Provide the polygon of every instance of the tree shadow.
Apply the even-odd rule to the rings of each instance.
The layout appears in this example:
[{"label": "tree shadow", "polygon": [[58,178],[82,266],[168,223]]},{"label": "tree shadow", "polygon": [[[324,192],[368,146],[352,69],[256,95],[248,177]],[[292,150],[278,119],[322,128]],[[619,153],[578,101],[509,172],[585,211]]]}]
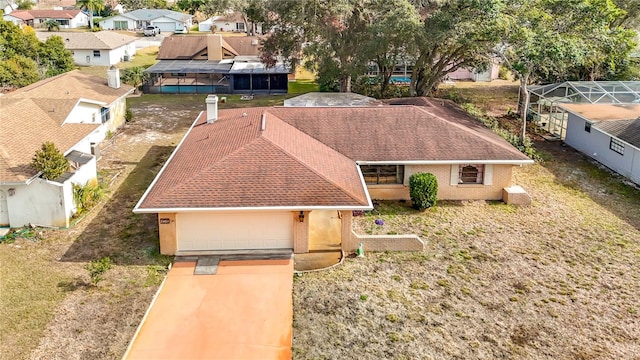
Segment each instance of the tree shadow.
[{"label": "tree shadow", "polygon": [[154,145],[147,151],[134,168],[114,191],[102,208],[92,210],[99,212],[93,216],[89,216],[91,221],[77,237],[62,257],[60,261],[73,262],[85,262],[109,257],[114,264],[125,265],[166,265],[171,258],[159,254],[159,248],[157,218],[156,214],[135,214],[131,211],[173,150],[174,146],[160,146]]},{"label": "tree shadow", "polygon": [[541,165],[555,176],[555,183],[581,192],[594,202],[615,214],[619,218],[640,231],[640,189],[632,185],[629,179],[625,178],[585,155],[560,141],[550,141],[537,139],[534,143],[535,148],[542,154],[545,160]]}]

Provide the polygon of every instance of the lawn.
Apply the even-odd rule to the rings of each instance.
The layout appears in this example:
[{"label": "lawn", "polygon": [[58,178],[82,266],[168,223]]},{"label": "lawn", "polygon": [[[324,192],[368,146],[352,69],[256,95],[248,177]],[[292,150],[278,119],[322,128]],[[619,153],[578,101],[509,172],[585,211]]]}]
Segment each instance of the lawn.
[{"label": "lawn", "polygon": [[[517,169],[514,179],[534,197],[532,206],[521,208],[494,202],[443,202],[421,214],[400,203],[381,203],[372,214],[356,218],[355,230],[365,233],[378,216],[386,221],[376,232],[415,232],[428,242],[425,252],[368,254],[364,259],[348,258],[341,267],[294,278],[294,353],[298,359],[381,358],[632,358],[640,352],[640,267],[640,194],[574,152],[555,143],[538,142],[547,160],[543,163]],[[0,358],[12,359],[120,358],[149,304],[171,259],[158,254],[157,221],[153,215],[135,215],[130,211],[204,105],[204,95],[145,95],[128,99],[135,120],[104,144],[98,166],[101,180],[109,186],[109,197],[70,229],[38,229],[28,238],[0,244]],[[240,96],[229,95],[220,108],[280,104],[286,96],[257,96],[252,100],[240,100]],[[91,285],[86,263],[109,256],[114,265],[97,286]],[[464,95],[490,98],[485,87]]]},{"label": "lawn", "polygon": [[[361,233],[415,233],[427,242],[425,251],[416,253],[367,253],[365,258],[347,258],[341,267],[318,273],[307,273],[294,279],[294,355],[296,359],[418,359],[487,359],[502,358],[535,359],[634,359],[640,352],[640,191],[625,184],[616,176],[560,143],[537,140],[536,144],[545,162],[516,169],[514,180],[528,191],[534,201],[530,207],[519,207],[496,202],[441,202],[425,212],[418,212],[399,202],[380,202],[373,211],[354,220],[354,231]],[[499,106],[505,111],[515,105],[517,87],[457,86],[455,91],[494,116],[500,116]],[[371,225],[379,217],[386,223],[381,227]],[[499,93],[504,100],[493,98],[492,94]]]}]

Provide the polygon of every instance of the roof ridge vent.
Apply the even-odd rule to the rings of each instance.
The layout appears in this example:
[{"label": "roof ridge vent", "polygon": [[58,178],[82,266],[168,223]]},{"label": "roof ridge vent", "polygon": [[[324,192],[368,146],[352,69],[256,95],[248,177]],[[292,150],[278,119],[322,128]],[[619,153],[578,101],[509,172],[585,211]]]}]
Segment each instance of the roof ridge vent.
[{"label": "roof ridge vent", "polygon": [[263,113],[261,116],[261,118],[260,131],[264,131],[266,128],[266,113]]}]

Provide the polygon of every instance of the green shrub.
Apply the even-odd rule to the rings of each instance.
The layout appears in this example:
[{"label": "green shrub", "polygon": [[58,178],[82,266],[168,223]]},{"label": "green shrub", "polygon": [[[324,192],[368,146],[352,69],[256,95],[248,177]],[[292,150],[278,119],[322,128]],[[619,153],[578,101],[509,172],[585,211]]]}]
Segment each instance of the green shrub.
[{"label": "green shrub", "polygon": [[125,121],[128,122],[132,121],[133,117],[133,113],[132,112],[128,107],[125,112]]},{"label": "green shrub", "polygon": [[68,161],[60,151],[58,150],[53,142],[46,142],[42,144],[41,149],[36,152],[32,160],[31,164],[38,172],[42,172],[42,178],[49,180],[54,180],[69,170],[70,166]]},{"label": "green shrub", "polygon": [[423,210],[436,205],[437,200],[438,184],[436,176],[430,173],[416,173],[411,175],[409,180],[410,190],[410,195],[413,207],[419,210]]},{"label": "green shrub", "polygon": [[500,66],[499,68],[498,77],[499,79],[506,80],[510,80],[510,73],[509,69],[505,66]]},{"label": "green shrub", "polygon": [[85,185],[75,184],[72,185],[73,189],[74,201],[76,205],[78,215],[88,210],[97,204],[101,200],[103,199],[106,194],[106,191],[103,185],[98,182],[98,181],[94,179],[89,181]]},{"label": "green shrub", "polygon": [[104,273],[112,267],[112,260],[108,257],[103,257],[103,258],[89,262],[85,267],[89,274],[93,285],[96,286],[99,282],[103,280]]}]

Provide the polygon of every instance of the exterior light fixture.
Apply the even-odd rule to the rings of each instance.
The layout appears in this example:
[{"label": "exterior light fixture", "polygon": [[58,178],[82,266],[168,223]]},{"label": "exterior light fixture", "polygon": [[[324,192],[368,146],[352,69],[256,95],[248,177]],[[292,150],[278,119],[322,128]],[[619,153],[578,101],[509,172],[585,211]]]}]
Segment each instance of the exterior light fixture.
[{"label": "exterior light fixture", "polygon": [[300,211],[298,216],[299,222],[302,222],[300,223],[304,222],[304,212],[302,211]]}]

